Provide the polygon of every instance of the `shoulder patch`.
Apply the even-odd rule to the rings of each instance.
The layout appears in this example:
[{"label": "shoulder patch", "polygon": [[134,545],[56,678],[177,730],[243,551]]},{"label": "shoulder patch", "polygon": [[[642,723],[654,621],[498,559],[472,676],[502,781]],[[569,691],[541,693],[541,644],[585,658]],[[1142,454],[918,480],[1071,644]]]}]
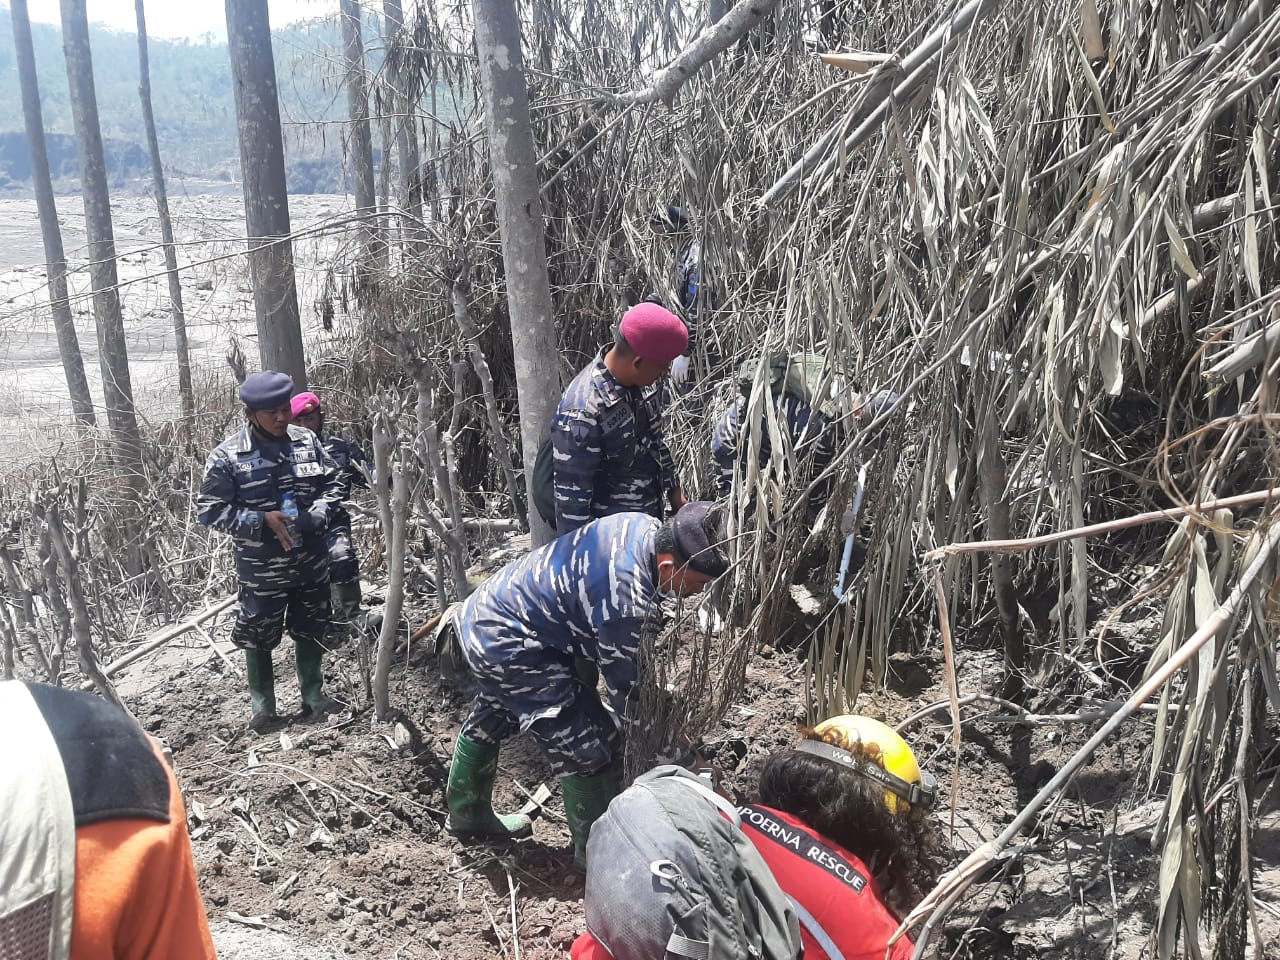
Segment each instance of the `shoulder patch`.
[{"label": "shoulder patch", "polygon": [[170,787],[168,775],[146,735],[128,715],[95,695],[34,683],[26,684],[60,751],[71,796],[77,827],[112,819],[135,818],[169,822]]},{"label": "shoulder patch", "polygon": [[580,445],[586,443],[590,436],[593,426],[589,421],[580,419],[573,419],[568,422],[566,426],[569,433],[574,442]]}]

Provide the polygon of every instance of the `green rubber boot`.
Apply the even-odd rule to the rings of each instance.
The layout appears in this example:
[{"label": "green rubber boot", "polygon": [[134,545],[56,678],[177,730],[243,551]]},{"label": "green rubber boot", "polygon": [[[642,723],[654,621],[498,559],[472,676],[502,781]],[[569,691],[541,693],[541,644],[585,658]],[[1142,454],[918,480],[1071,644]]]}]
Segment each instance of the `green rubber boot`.
[{"label": "green rubber boot", "polygon": [[345,709],[343,704],[323,693],[323,679],[322,662],[324,647],[316,640],[308,637],[303,639],[295,639],[296,666],[302,702],[302,715],[307,716],[320,716]]},{"label": "green rubber boot", "polygon": [[531,831],[531,819],[523,814],[497,815],[492,808],[492,791],[496,778],[499,747],[492,745],[477,743],[460,734],[456,743],[448,780],[446,795],[448,814],[445,824],[446,831],[458,836],[509,838],[528,835]]},{"label": "green rubber boot", "polygon": [[621,778],[615,766],[611,765],[598,773],[586,776],[570,775],[560,778],[567,820],[574,845],[574,861],[578,867],[585,870],[587,842],[592,824],[606,811],[612,799],[621,792]]},{"label": "green rubber boot", "polygon": [[254,649],[246,649],[246,670],[249,684],[252,714],[248,726],[251,731],[259,733],[264,732],[280,721],[276,708],[272,652]]}]

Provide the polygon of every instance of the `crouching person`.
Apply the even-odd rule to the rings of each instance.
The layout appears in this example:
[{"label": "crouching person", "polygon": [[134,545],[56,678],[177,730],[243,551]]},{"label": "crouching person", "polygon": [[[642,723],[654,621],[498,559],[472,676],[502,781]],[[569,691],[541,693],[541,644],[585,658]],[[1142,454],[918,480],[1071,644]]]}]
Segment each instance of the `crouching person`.
[{"label": "crouching person", "polygon": [[[931,889],[943,867],[941,836],[928,816],[936,792],[933,779],[922,772],[908,744],[891,728],[866,716],[838,716],[827,721],[766,760],[759,782],[760,803],[730,805],[685,770],[663,767],[641,777],[601,819],[592,841],[585,904],[588,931],[572,945],[572,960],[644,960],[664,953],[713,959],[752,955],[781,960],[836,960],[908,960],[914,949],[907,936],[888,946],[901,918]],[[697,805],[690,798],[690,781],[710,799]],[[677,881],[665,888],[652,863]],[[622,890],[632,873],[645,881],[631,890]],[[651,824],[639,834],[627,826],[639,819]],[[794,915],[794,935],[786,934],[786,915]],[[650,848],[661,835],[670,849]],[[662,787],[677,778],[683,790]],[[728,877],[738,888],[718,889]],[[616,850],[601,846],[617,838]],[[720,861],[707,870],[708,857]],[[677,830],[662,833],[669,821]]]},{"label": "crouching person", "polygon": [[721,512],[705,501],[686,504],[666,523],[642,513],[621,513],[593,521],[504,567],[463,603],[454,623],[463,654],[475,678],[477,689],[472,709],[457,741],[447,787],[448,830],[456,834],[500,838],[529,832],[528,817],[495,815],[491,801],[500,743],[520,731],[532,735],[560,779],[577,862],[584,863],[589,828],[621,788],[620,763],[623,741],[618,722],[605,708],[594,686],[586,684],[575,669],[575,656],[597,664],[615,715],[623,719],[637,678],[636,660],[647,621],[656,616],[661,594],[694,595],[727,569]]},{"label": "crouching person", "polygon": [[336,467],[312,432],[291,424],[292,379],[281,372],[265,371],[248,376],[239,390],[248,424],[216,448],[208,460],[197,500],[198,521],[233,538],[239,589],[239,608],[231,642],[245,650],[252,711],[249,728],[258,733],[277,723],[272,653],[287,627],[293,639],[304,717],[341,709],[341,704],[323,693],[322,656],[330,618],[327,546],[324,533],[342,492]]}]

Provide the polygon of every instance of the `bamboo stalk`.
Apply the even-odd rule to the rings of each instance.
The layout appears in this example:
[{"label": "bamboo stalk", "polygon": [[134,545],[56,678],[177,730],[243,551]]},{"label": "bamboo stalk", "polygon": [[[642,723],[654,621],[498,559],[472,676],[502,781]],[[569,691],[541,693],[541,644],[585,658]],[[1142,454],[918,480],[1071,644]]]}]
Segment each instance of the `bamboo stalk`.
[{"label": "bamboo stalk", "polygon": [[1206,501],[1188,506],[1155,511],[1029,538],[983,541],[950,544],[930,550],[923,555],[923,560],[934,560],[962,554],[996,552],[1023,552],[1039,547],[1164,520],[1175,521],[1203,511],[1263,503],[1280,496],[1280,487],[1273,487],[1266,490]]},{"label": "bamboo stalk", "polygon": [[1280,522],[1270,527],[1255,558],[1244,571],[1228,596],[1205,621],[1094,734],[1020,812],[997,838],[982,845],[939,881],[934,890],[906,917],[890,942],[894,942],[910,927],[927,917],[916,939],[912,960],[921,960],[937,923],[973,880],[979,870],[995,858],[1030,822],[1051,799],[1065,788],[1103,742],[1148,699],[1186,665],[1206,643],[1213,639],[1230,623],[1252,584],[1267,564],[1280,540]]}]

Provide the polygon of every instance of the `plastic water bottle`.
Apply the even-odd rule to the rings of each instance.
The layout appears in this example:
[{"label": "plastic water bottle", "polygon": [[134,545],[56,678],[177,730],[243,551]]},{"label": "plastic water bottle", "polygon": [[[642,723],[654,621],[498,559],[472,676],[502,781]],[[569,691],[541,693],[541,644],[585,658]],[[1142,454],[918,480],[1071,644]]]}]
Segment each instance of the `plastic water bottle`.
[{"label": "plastic water bottle", "polygon": [[286,528],[296,544],[298,537],[298,523],[299,511],[295,499],[291,493],[287,492],[282,495],[281,510],[285,517]]}]

